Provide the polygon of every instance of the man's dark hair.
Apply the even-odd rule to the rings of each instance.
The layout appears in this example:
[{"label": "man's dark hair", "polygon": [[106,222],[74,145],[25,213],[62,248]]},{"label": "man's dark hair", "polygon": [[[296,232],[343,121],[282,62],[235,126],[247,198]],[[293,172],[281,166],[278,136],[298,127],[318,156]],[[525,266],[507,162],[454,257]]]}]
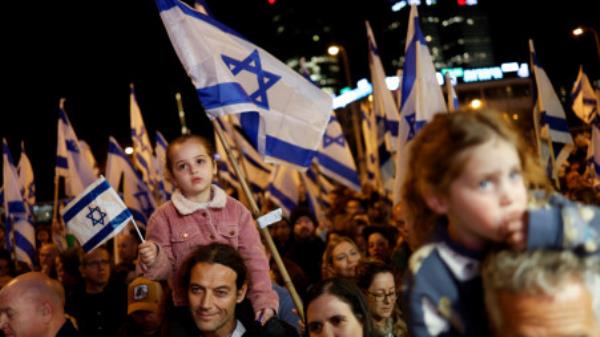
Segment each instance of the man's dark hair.
[{"label": "man's dark hair", "polygon": [[236,273],[236,285],[238,290],[241,289],[246,281],[247,275],[247,269],[241,256],[236,249],[229,245],[220,243],[211,243],[213,244],[199,246],[187,258],[183,265],[181,277],[180,279],[184,288],[189,290],[189,286],[192,270],[198,263],[220,264],[230,268]]}]

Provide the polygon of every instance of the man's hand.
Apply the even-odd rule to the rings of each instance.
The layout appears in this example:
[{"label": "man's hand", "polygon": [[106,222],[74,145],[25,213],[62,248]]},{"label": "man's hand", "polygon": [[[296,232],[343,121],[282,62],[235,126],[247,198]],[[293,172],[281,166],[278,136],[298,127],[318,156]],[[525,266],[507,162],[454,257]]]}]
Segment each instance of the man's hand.
[{"label": "man's hand", "polygon": [[138,251],[141,262],[148,267],[150,267],[156,262],[158,251],[157,244],[149,240],[146,240],[138,245]]}]

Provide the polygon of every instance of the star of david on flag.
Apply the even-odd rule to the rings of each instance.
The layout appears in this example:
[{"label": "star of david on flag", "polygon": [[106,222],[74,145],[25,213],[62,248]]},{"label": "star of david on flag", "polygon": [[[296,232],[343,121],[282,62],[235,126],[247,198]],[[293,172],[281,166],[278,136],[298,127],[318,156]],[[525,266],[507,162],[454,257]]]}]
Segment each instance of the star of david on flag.
[{"label": "star of david on flag", "polygon": [[69,232],[75,235],[77,239],[86,253],[91,251],[117,234],[124,228],[133,217],[131,213],[114,189],[109,184],[104,177],[101,177],[88,187],[62,210],[61,214]]},{"label": "star of david on flag", "polygon": [[163,22],[174,48],[193,83],[202,104],[210,119],[228,114],[240,114],[240,125],[252,144],[268,162],[290,164],[302,169],[306,168],[310,165],[323,136],[332,106],[332,98],[292,69],[259,47],[246,40],[233,30],[209,16],[198,11],[178,0],[155,0]]}]

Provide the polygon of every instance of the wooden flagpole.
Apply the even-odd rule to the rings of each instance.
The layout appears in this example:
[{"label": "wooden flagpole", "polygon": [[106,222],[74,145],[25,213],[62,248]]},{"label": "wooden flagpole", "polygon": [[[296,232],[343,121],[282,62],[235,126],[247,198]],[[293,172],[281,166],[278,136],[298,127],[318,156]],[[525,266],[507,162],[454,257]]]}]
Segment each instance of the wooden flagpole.
[{"label": "wooden flagpole", "polygon": [[[284,264],[269,232],[267,228],[258,227],[262,236],[263,236],[281,274],[286,287],[290,292],[294,304],[302,321],[304,321],[304,309],[298,293],[297,293]],[[261,216],[260,211],[253,197],[247,182],[242,173],[237,161],[231,152],[230,146],[226,140],[223,130],[219,126],[217,121],[213,119],[212,122],[215,130],[222,144],[229,159],[236,174],[239,178],[240,183],[250,205],[253,216],[256,219]]]}]

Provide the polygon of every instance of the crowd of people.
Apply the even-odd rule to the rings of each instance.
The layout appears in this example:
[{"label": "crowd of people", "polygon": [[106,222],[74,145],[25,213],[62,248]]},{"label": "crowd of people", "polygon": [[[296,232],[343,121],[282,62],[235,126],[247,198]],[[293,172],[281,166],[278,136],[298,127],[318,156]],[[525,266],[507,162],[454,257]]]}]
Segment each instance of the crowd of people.
[{"label": "crowd of people", "polygon": [[[268,229],[304,308],[296,308],[292,296],[248,209],[216,184],[217,171],[212,144],[200,136],[184,136],[171,142],[167,151],[167,172],[177,189],[170,201],[157,208],[146,227],[144,243],[128,228],[109,243],[86,253],[77,247],[58,249],[48,228],[38,227],[38,260],[33,272],[14,262],[9,252],[0,250],[0,328],[6,336],[207,336],[224,337],[257,336],[413,337],[437,336],[583,336],[600,337],[600,210],[575,193],[555,193],[530,148],[502,118],[491,112],[459,112],[438,115],[412,139],[400,201],[397,205],[367,187],[359,194],[338,186],[329,196],[330,208],[326,217],[317,219],[305,201]],[[565,180],[575,180],[568,170]]]}]

